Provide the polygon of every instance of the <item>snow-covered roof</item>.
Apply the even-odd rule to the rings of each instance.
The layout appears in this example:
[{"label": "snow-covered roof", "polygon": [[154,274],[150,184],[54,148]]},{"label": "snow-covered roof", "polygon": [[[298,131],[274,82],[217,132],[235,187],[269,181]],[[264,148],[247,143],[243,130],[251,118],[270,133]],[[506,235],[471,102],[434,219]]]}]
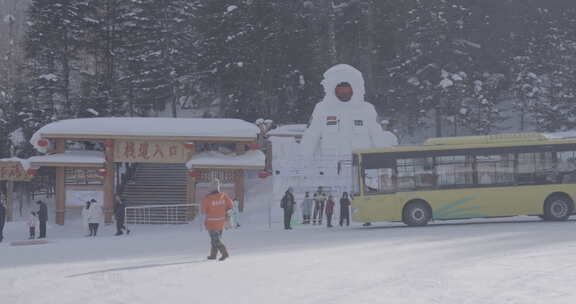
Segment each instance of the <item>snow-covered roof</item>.
[{"label": "snow-covered roof", "polygon": [[546,138],[551,140],[556,139],[571,139],[576,138],[576,131],[563,131],[565,132],[546,133],[543,134]]},{"label": "snow-covered roof", "polygon": [[307,128],[307,124],[292,124],[288,125],[278,126],[277,128],[270,130],[267,134],[267,135],[272,136],[302,136],[304,132],[305,132]]},{"label": "snow-covered roof", "polygon": [[200,153],[196,155],[192,156],[191,160],[186,163],[187,168],[224,168],[247,169],[263,169],[265,166],[265,155],[259,150],[251,150],[241,155],[229,154],[225,154],[213,151]]},{"label": "snow-covered roof", "polygon": [[255,139],[260,131],[256,125],[240,119],[187,118],[162,118],[140,117],[112,117],[108,118],[89,118],[62,120],[48,124],[37,131],[32,137],[30,141],[39,151],[47,150],[36,145],[40,138],[78,138],[95,139],[128,138],[142,137],[151,138],[156,137],[174,139],[180,138],[184,140],[189,139],[199,139],[222,138],[233,140],[250,140]]},{"label": "snow-covered roof", "polygon": [[67,166],[74,167],[72,166],[85,167],[98,167],[102,166],[105,162],[105,157],[103,152],[97,151],[68,151],[68,152],[39,156],[35,156],[28,159],[32,166]]},{"label": "snow-covered roof", "polygon": [[0,159],[0,162],[20,162],[24,170],[28,170],[30,167],[30,163],[28,159],[23,159],[15,157],[11,157],[13,158],[4,158]]}]

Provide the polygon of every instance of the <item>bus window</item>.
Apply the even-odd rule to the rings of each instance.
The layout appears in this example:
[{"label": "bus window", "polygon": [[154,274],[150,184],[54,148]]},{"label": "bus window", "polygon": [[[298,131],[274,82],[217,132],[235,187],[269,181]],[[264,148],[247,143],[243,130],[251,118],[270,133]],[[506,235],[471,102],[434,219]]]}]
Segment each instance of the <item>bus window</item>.
[{"label": "bus window", "polygon": [[435,187],[436,181],[433,168],[433,160],[431,156],[426,158],[417,158],[399,159],[397,160],[398,180],[398,190],[430,189]]},{"label": "bus window", "polygon": [[518,153],[518,165],[516,179],[518,184],[544,184],[557,183],[558,176],[556,167],[555,152],[532,152],[528,153]]},{"label": "bus window", "polygon": [[364,183],[364,194],[372,194],[391,193],[396,191],[395,171],[396,161],[394,158],[386,157],[382,157],[385,156],[380,154],[372,155],[368,154],[363,156],[362,160],[362,164]]},{"label": "bus window", "polygon": [[395,191],[394,174],[394,170],[391,168],[378,168],[376,169],[365,169],[364,181],[365,189],[364,193],[367,194],[390,193]]},{"label": "bus window", "polygon": [[565,183],[576,183],[576,151],[563,151],[557,153],[558,162],[557,169],[560,175],[560,182]]},{"label": "bus window", "polygon": [[495,185],[510,184],[514,183],[514,154],[498,154],[496,155],[480,155],[476,156],[478,181],[479,185]]},{"label": "bus window", "polygon": [[457,155],[453,156],[442,156],[436,157],[436,173],[438,177],[438,186],[446,188],[451,187],[459,187],[467,185],[474,185],[473,158],[474,157],[466,155]]}]

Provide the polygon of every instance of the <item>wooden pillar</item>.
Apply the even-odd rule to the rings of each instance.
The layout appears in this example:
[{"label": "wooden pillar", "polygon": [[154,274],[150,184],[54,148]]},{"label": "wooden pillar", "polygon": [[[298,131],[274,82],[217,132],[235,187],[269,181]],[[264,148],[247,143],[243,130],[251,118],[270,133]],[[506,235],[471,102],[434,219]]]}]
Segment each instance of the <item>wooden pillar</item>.
[{"label": "wooden pillar", "polygon": [[245,193],[244,184],[244,169],[234,170],[235,190],[235,197],[239,202],[239,211],[242,212],[244,211],[244,191]]},{"label": "wooden pillar", "polygon": [[[243,213],[244,207],[244,172],[241,168],[240,170],[235,170],[234,173],[235,194],[235,198],[239,201],[239,211]],[[243,143],[237,143],[236,146],[236,154],[239,155],[245,153],[246,145]]]},{"label": "wooden pillar", "polygon": [[[196,200],[196,177],[192,177],[187,175],[187,202],[190,204],[199,204],[200,202]],[[200,208],[199,206],[193,206],[190,210],[190,214],[191,219],[194,219],[199,212]]]},{"label": "wooden pillar", "polygon": [[[55,201],[55,218],[56,224],[64,225],[65,221],[65,208],[66,210],[65,201],[66,194],[65,181],[65,168],[63,167],[56,168]],[[55,143],[55,147],[54,151],[57,153],[64,153],[65,151],[66,139],[56,139]]]},{"label": "wooden pillar", "polygon": [[13,194],[14,182],[10,180],[6,182],[6,221],[9,222],[13,221],[13,213],[14,207]]},{"label": "wooden pillar", "polygon": [[103,208],[104,206],[105,223],[111,223],[112,219],[114,204],[115,180],[115,175],[114,150],[114,146],[109,146],[105,148],[105,166],[106,174],[104,178],[103,191],[104,189],[104,201]]},{"label": "wooden pillar", "polygon": [[[196,188],[197,178],[195,177],[189,176],[187,173],[187,202],[190,204],[199,204],[200,202],[196,200]],[[196,154],[196,150],[197,146],[199,143],[194,141],[194,145],[190,148],[189,147],[187,158],[189,160]],[[197,216],[195,210],[199,210],[199,208],[192,208],[193,211],[191,215],[193,217]]]}]

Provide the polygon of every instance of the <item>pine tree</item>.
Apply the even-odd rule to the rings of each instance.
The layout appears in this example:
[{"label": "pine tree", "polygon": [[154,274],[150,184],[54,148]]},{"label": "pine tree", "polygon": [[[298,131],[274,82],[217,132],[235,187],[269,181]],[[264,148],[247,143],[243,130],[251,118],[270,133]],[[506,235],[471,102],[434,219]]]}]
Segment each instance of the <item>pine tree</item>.
[{"label": "pine tree", "polygon": [[265,117],[283,122],[308,120],[305,110],[310,110],[314,103],[318,101],[319,76],[321,72],[310,67],[310,58],[314,58],[314,54],[309,47],[313,38],[307,35],[305,28],[309,21],[303,11],[305,7],[300,2],[272,1],[212,1],[198,1],[196,15],[201,39],[198,44],[199,65],[200,71],[206,71],[204,80],[215,84],[214,90],[221,106],[221,114],[231,117],[239,117],[249,120]]},{"label": "pine tree", "polygon": [[576,127],[576,33],[574,29],[576,25],[575,9],[551,8],[541,12],[551,25],[546,28],[546,35],[541,43],[546,47],[543,56],[541,82],[542,93],[538,101],[533,104],[531,108],[537,129],[544,131],[561,131],[570,130]]},{"label": "pine tree", "polygon": [[46,111],[54,119],[71,116],[73,93],[71,86],[71,76],[74,68],[73,63],[77,58],[82,47],[80,38],[82,31],[80,27],[82,11],[87,9],[85,1],[47,0],[33,0],[28,13],[29,28],[26,36],[25,45],[26,54],[30,64],[30,77],[32,82],[31,86],[40,109]]},{"label": "pine tree", "polygon": [[144,113],[152,109],[157,110],[163,110],[167,103],[171,105],[172,116],[177,116],[177,102],[180,96],[181,79],[190,73],[194,67],[194,43],[195,31],[191,28],[194,23],[192,17],[194,4],[189,1],[181,0],[167,1],[141,0],[133,2],[133,11],[124,33],[126,51],[123,63],[125,75],[123,81],[128,94],[128,98],[139,101],[136,105]]},{"label": "pine tree", "polygon": [[121,60],[126,52],[122,37],[129,34],[126,30],[126,24],[130,22],[131,2],[116,0],[89,0],[87,3],[89,8],[82,19],[82,26],[84,30],[83,41],[83,50],[84,56],[92,59],[82,67],[80,91],[81,96],[77,108],[76,115],[80,117],[106,116],[123,115],[127,112],[126,98],[120,84],[120,78],[122,73]]}]

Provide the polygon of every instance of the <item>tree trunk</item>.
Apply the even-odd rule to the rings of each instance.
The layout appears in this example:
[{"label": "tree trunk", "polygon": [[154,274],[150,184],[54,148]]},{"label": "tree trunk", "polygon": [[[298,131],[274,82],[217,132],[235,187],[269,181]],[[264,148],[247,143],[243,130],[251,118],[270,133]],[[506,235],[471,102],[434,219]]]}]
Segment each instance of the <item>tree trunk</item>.
[{"label": "tree trunk", "polygon": [[69,118],[67,117],[72,117],[72,105],[70,99],[70,66],[69,57],[70,53],[68,43],[68,36],[64,40],[65,45],[64,46],[64,50],[62,60],[63,85],[64,103],[64,107],[63,111],[64,117]]},{"label": "tree trunk", "polygon": [[525,104],[523,97],[521,100],[520,118],[520,131],[523,132],[525,128],[525,110],[526,102]]},{"label": "tree trunk", "polygon": [[440,107],[436,107],[435,110],[435,126],[436,132],[435,136],[438,137],[442,137],[442,116],[441,112]]},{"label": "tree trunk", "polygon": [[333,0],[325,0],[326,19],[327,21],[326,27],[327,29],[327,33],[326,37],[327,41],[327,51],[328,59],[330,66],[337,64],[338,62],[336,43],[336,32],[335,28],[336,16],[334,11]]},{"label": "tree trunk", "polygon": [[172,98],[171,106],[172,116],[173,118],[177,118],[177,104],[178,96],[177,92],[176,85],[172,84]]},{"label": "tree trunk", "polygon": [[373,56],[375,49],[374,39],[375,35],[374,30],[375,29],[374,20],[375,6],[373,0],[366,0],[363,4],[362,10],[365,24],[365,29],[360,31],[361,39],[361,56],[360,60],[361,64],[361,68],[364,75],[366,90],[366,100],[374,100],[375,94],[373,62]]}]

